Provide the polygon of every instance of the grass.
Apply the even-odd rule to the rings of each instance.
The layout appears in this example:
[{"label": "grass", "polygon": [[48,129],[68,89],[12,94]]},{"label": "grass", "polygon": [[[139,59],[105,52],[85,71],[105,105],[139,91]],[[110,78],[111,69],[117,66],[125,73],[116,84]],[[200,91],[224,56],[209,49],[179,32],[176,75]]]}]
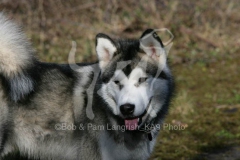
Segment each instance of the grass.
[{"label": "grass", "polygon": [[176,125],[185,126],[185,130],[172,130],[166,129],[162,130],[158,139],[156,147],[151,159],[198,159],[201,155],[206,153],[211,154],[226,148],[240,145],[240,122],[239,118],[240,110],[240,85],[239,80],[240,70],[239,66],[240,62],[239,48],[240,42],[239,22],[240,17],[239,13],[240,3],[234,0],[230,1],[219,0],[209,1],[210,0],[196,1],[163,1],[159,0],[153,1],[140,0],[109,1],[78,1],[74,0],[64,1],[60,0],[52,1],[47,1],[43,0],[37,1],[16,1],[11,0],[0,2],[0,9],[4,9],[10,17],[22,24],[37,51],[37,55],[40,60],[50,62],[67,63],[68,56],[71,46],[71,40],[77,41],[77,49],[76,62],[92,62],[96,60],[95,49],[95,35],[100,32],[106,33],[114,38],[138,38],[146,28],[168,28],[174,35],[173,46],[170,51],[169,56],[171,63],[171,67],[175,76],[177,88],[175,97],[165,123]]}]

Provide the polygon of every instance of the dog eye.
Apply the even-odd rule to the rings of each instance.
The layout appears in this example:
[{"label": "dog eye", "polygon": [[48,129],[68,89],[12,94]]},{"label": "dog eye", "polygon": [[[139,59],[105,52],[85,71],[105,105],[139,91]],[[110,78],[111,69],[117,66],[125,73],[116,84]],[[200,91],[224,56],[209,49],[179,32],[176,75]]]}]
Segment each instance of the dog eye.
[{"label": "dog eye", "polygon": [[113,82],[117,85],[120,85],[120,81],[117,80]]},{"label": "dog eye", "polygon": [[146,80],[149,78],[147,77],[143,77],[139,78],[138,84],[139,83],[140,84],[146,82]]},{"label": "dog eye", "polygon": [[117,80],[113,82],[117,85],[118,85],[120,90],[123,88],[123,85],[120,84],[120,81]]}]

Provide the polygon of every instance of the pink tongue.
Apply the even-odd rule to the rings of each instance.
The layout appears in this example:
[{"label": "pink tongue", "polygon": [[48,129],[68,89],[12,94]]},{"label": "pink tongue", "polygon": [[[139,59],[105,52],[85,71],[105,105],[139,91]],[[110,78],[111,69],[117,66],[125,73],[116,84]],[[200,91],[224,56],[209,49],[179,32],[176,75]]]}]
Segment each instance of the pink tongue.
[{"label": "pink tongue", "polygon": [[136,130],[138,125],[138,118],[130,120],[125,120],[125,125],[127,130]]}]

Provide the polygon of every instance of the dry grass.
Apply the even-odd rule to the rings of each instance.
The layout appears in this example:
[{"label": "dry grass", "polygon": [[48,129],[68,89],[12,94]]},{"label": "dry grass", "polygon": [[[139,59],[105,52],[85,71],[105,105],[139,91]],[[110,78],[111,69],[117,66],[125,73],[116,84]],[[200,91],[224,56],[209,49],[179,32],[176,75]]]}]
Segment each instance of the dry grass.
[{"label": "dry grass", "polygon": [[187,116],[191,116],[192,115],[194,111],[194,107],[193,100],[192,101],[191,96],[188,95],[187,91],[182,90],[182,91],[179,92],[173,102],[172,109],[171,107],[170,112],[169,114],[173,116],[177,116],[182,118],[183,119],[190,118]]},{"label": "dry grass", "polygon": [[239,18],[238,14],[239,4],[235,1],[228,2],[226,1],[211,1],[198,2],[186,1],[182,2],[172,1],[167,2],[158,0],[149,2],[144,0],[138,1],[133,0],[129,1],[83,1],[70,0],[66,2],[61,0],[51,1],[42,0],[36,1],[21,0],[21,1],[7,0],[0,3],[0,8],[4,9],[10,16],[17,20],[22,25],[37,48],[40,59],[45,61],[66,62],[68,53],[70,48],[71,40],[78,41],[78,48],[79,56],[76,58],[80,61],[90,61],[95,60],[94,41],[96,33],[105,32],[115,38],[123,37],[132,38],[136,38],[140,36],[142,31],[149,27],[154,28],[161,28],[165,27],[171,30],[175,36],[174,47],[171,56],[174,56],[173,62],[176,56],[179,61],[189,61],[194,62],[201,59],[210,57],[205,52],[206,47],[210,53],[217,54],[223,50],[231,48],[231,52],[237,50],[240,41],[237,35]]},{"label": "dry grass", "polygon": [[[41,0],[37,1],[23,0],[2,0],[0,3],[0,9],[4,10],[8,15],[20,23],[26,31],[33,44],[36,48],[39,59],[43,61],[53,62],[66,63],[72,40],[77,41],[77,50],[76,61],[83,62],[96,61],[95,48],[95,35],[100,32],[106,33],[114,38],[138,38],[146,28],[167,28],[175,35],[174,44],[169,54],[173,71],[176,78],[177,90],[176,97],[165,123],[187,125],[188,127],[183,131],[163,130],[161,134],[152,158],[159,159],[182,159],[197,158],[199,154],[205,153],[209,153],[223,147],[240,144],[239,140],[240,126],[239,116],[240,91],[240,87],[238,78],[240,74],[240,57],[239,53],[240,37],[239,27],[240,19],[240,3],[234,0],[228,1],[221,0],[183,1],[176,1],[172,0],[168,1],[158,0],[149,1],[145,0],[121,0],[123,1],[111,0],[96,1],[58,0],[53,1]],[[232,106],[228,109],[217,108],[222,105]]]}]

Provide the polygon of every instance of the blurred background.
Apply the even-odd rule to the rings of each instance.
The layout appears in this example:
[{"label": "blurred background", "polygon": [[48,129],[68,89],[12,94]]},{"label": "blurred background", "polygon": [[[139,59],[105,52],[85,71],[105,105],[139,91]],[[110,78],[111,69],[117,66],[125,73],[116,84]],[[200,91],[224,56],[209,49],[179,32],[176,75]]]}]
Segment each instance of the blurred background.
[{"label": "blurred background", "polygon": [[148,28],[168,28],[174,35],[173,45],[170,51],[169,56],[170,65],[176,80],[176,93],[168,116],[165,122],[170,125],[184,127],[184,130],[169,128],[164,127],[159,136],[156,147],[151,159],[175,159],[179,160],[184,159],[208,159],[219,160],[224,159],[235,160],[240,159],[240,85],[239,81],[240,69],[240,30],[240,1],[236,0],[208,0],[196,1],[186,0],[182,1],[146,0],[104,0],[100,1],[88,0],[35,0],[0,0],[0,10],[5,12],[8,16],[22,26],[27,35],[36,49],[36,53],[40,61],[64,63],[68,63],[68,54],[71,48],[71,40],[76,41],[77,45],[76,62],[92,62],[96,61],[95,45],[95,37],[97,33],[102,32],[107,34],[113,38],[139,38],[142,32]]}]

